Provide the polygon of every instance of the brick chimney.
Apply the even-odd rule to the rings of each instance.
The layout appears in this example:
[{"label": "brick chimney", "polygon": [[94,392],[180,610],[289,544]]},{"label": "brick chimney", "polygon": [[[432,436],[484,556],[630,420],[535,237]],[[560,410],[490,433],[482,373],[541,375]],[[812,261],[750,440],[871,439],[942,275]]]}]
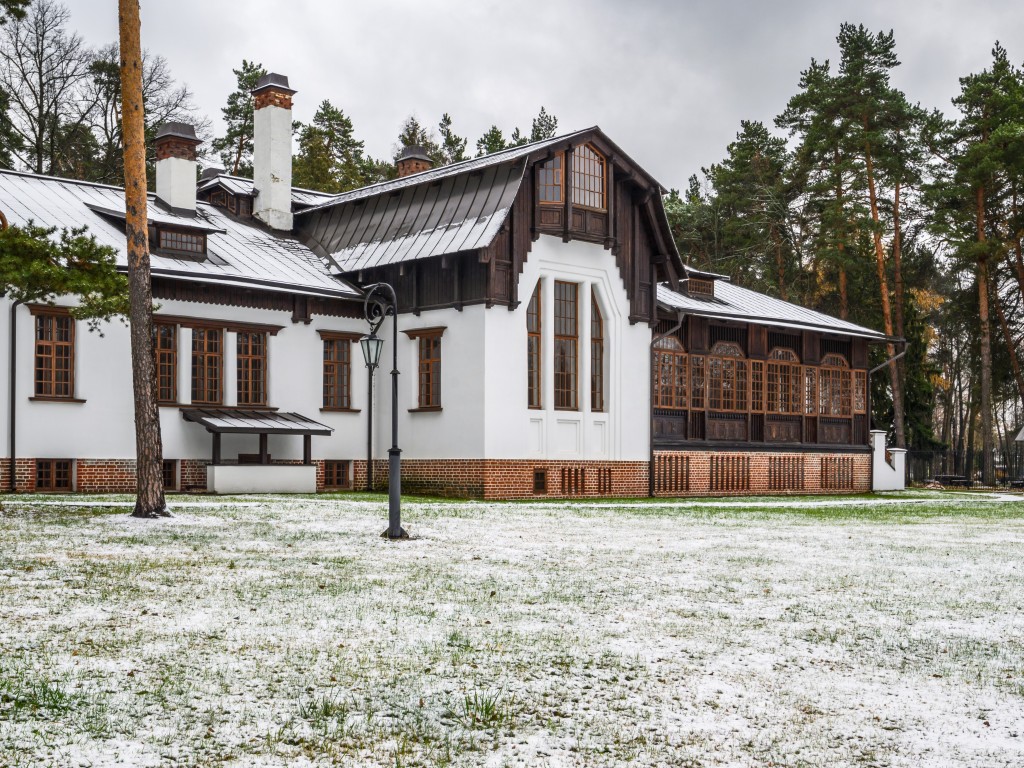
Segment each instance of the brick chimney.
[{"label": "brick chimney", "polygon": [[400,178],[431,169],[434,165],[423,147],[415,145],[409,145],[404,148],[400,154],[396,162],[396,168],[398,177]]},{"label": "brick chimney", "polygon": [[253,215],[276,230],[291,231],[293,224],[291,204],[292,170],[292,118],[291,114],[293,90],[289,88],[287,76],[273,73],[262,76],[252,92],[255,100],[254,129],[254,186],[256,195]]},{"label": "brick chimney", "polygon": [[196,150],[201,141],[196,137],[193,125],[181,122],[167,122],[159,128],[154,141],[156,156],[156,195],[158,200],[171,209],[181,212],[194,212],[196,208],[196,175],[197,171]]}]

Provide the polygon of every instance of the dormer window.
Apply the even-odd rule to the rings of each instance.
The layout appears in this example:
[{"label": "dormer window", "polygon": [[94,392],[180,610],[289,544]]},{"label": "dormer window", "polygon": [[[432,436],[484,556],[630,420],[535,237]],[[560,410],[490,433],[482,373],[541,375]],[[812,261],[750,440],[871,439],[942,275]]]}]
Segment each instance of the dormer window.
[{"label": "dormer window", "polygon": [[572,186],[573,202],[578,205],[597,210],[606,210],[605,193],[605,176],[606,166],[604,157],[589,145],[584,145],[573,150],[572,159]]},{"label": "dormer window", "polygon": [[206,232],[181,228],[169,228],[151,223],[149,233],[150,244],[155,255],[162,255],[174,258],[185,258],[197,261],[205,260],[207,253],[207,237]]},{"label": "dormer window", "polygon": [[702,299],[714,299],[714,281],[710,280],[690,277],[686,283],[687,291],[691,297]]}]

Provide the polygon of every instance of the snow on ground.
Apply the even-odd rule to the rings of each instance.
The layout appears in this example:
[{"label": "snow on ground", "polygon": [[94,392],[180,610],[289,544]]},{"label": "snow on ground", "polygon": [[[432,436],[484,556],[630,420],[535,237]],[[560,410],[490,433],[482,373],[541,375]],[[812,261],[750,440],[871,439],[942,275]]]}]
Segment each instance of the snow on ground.
[{"label": "snow on ground", "polygon": [[156,522],[130,519],[118,499],[83,508],[78,500],[0,498],[0,765],[108,766],[453,765],[519,766],[1021,766],[1024,758],[1024,500],[1011,496],[921,494],[878,498],[543,504],[407,503],[403,512],[413,540],[392,544],[377,537],[387,521],[385,503],[347,498],[176,499],[176,517]]}]

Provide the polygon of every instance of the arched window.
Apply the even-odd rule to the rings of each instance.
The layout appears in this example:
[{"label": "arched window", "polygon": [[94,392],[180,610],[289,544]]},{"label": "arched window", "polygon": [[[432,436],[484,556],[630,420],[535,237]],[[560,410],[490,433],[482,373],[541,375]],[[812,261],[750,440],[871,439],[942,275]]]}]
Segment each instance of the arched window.
[{"label": "arched window", "polygon": [[529,303],[527,311],[528,359],[528,407],[533,408],[542,408],[541,343],[541,283],[538,281]]},{"label": "arched window", "polygon": [[765,400],[766,412],[774,414],[798,414],[802,412],[803,400],[801,367],[797,355],[793,350],[777,347],[771,350],[766,367],[766,396]]},{"label": "arched window", "polygon": [[606,210],[605,193],[605,187],[606,165],[604,157],[589,145],[584,145],[572,150],[572,199],[575,204],[600,210]]},{"label": "arched window", "polygon": [[748,368],[742,350],[736,342],[719,341],[715,343],[707,359],[708,407],[712,410],[746,412],[747,406]]},{"label": "arched window", "polygon": [[819,406],[818,411],[821,416],[849,417],[852,412],[852,378],[848,362],[841,354],[828,354],[822,360],[819,376],[818,399]]},{"label": "arched window", "polygon": [[673,336],[667,336],[655,342],[653,388],[654,407],[672,410],[681,410],[687,408],[688,358],[679,340]]},{"label": "arched window", "polygon": [[604,362],[604,341],[605,337],[603,316],[595,293],[592,288],[591,296],[591,410],[595,412],[601,412],[605,410]]}]

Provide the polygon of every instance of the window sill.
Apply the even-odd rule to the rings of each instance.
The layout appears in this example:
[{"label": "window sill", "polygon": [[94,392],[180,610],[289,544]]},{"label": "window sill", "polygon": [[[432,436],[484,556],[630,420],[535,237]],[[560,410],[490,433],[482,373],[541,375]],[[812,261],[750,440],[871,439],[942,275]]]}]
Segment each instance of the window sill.
[{"label": "window sill", "polygon": [[45,396],[33,396],[29,398],[30,401],[39,402],[67,403],[82,404],[88,402],[84,399],[69,397]]},{"label": "window sill", "polygon": [[180,409],[207,408],[212,409],[232,411],[261,411],[276,412],[280,408],[263,405],[240,405],[228,406],[217,403],[200,403],[173,403],[161,404],[162,407],[176,407]]},{"label": "window sill", "polygon": [[421,407],[408,409],[408,412],[412,413],[425,412],[438,412],[442,411],[442,406],[428,406],[426,407]]},{"label": "window sill", "polygon": [[362,411],[359,409],[339,407],[321,407],[319,410],[322,412],[354,413],[359,413]]}]

